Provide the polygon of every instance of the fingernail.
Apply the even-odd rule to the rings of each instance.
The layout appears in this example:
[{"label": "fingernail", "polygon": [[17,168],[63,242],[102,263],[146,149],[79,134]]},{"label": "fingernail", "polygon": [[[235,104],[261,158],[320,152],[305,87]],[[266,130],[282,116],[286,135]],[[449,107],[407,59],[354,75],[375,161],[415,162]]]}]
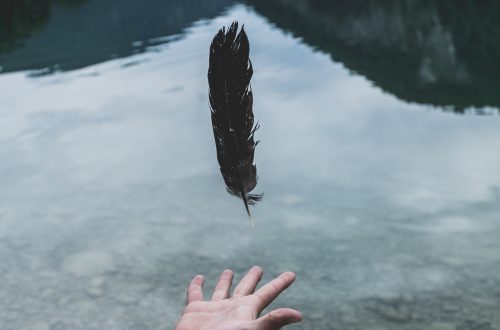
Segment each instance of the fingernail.
[{"label": "fingernail", "polygon": [[262,268],[259,266],[256,265],[252,267],[251,270],[252,271],[256,271],[263,272]]}]

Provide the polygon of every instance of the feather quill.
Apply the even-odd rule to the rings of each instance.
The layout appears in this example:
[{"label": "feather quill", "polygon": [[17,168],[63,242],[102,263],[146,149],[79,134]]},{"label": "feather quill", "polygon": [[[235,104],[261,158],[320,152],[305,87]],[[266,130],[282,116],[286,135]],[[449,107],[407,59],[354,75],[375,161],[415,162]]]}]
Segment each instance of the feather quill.
[{"label": "feather quill", "polygon": [[249,205],[253,205],[262,199],[263,194],[249,194],[257,185],[256,167],[253,163],[255,147],[259,143],[254,141],[254,133],[259,128],[258,124],[254,126],[253,103],[253,96],[250,83],[253,72],[252,64],[249,58],[249,42],[243,26],[238,34],[238,22],[233,22],[226,33],[225,27],[221,28],[213,39],[210,48],[208,79],[212,126],[215,140],[218,162],[228,193],[242,198],[247,213],[253,226]]}]

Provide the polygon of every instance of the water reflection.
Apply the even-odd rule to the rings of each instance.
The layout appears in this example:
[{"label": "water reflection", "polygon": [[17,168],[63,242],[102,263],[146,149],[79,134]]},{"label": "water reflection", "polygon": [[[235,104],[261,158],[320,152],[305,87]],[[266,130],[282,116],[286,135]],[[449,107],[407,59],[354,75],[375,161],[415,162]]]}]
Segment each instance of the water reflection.
[{"label": "water reflection", "polygon": [[143,52],[148,47],[176,39],[167,37],[177,35],[194,22],[204,18],[210,18],[222,12],[232,0],[215,0],[211,1],[191,0],[182,1],[170,0],[150,0],[146,4],[131,0],[118,1],[106,0],[51,0],[36,1],[24,0],[22,1],[0,1],[0,72],[8,72],[22,70],[32,70],[37,75],[80,68],[115,58]]},{"label": "water reflection", "polygon": [[[245,0],[258,12],[282,29],[290,31],[308,44],[331,55],[334,60],[342,63],[350,70],[366,77],[379,87],[405,101],[435,105],[443,109],[462,113],[472,106],[478,114],[489,113],[493,110],[484,107],[500,107],[500,66],[497,60],[500,56],[500,5],[494,1],[430,1],[396,0],[380,2],[303,0],[292,2],[281,0],[268,1],[258,0]],[[229,0],[202,1],[198,0],[176,1],[151,0],[146,6],[135,1],[64,0],[24,1],[2,1],[0,13],[0,71],[34,70],[31,75],[38,76],[56,71],[80,68],[110,59],[144,51],[149,46],[171,41],[189,25],[202,18],[209,18],[219,14],[235,1]]]},{"label": "water reflection", "polygon": [[456,112],[462,112],[469,107],[500,107],[500,42],[500,3],[493,1],[429,1],[399,0],[368,2],[361,0],[353,1],[307,0],[297,1],[275,0],[245,0],[262,15],[281,28],[291,32],[308,44],[331,55],[334,60],[342,63],[350,70],[366,77],[376,85],[405,101],[449,107]]},{"label": "water reflection", "polygon": [[[253,264],[263,265],[266,279],[285,270],[296,271],[299,280],[276,305],[298,308],[305,313],[304,323],[289,329],[499,329],[500,265],[500,170],[500,116],[458,116],[439,111],[430,106],[405,102],[382,90],[361,75],[354,75],[338,62],[279,29],[254,10],[237,5],[215,18],[189,27],[181,37],[143,53],[32,79],[23,71],[0,75],[0,270],[0,320],[4,329],[72,329],[101,330],[171,329],[183,306],[187,277],[201,272],[213,280],[227,266],[240,274]],[[266,142],[258,147],[259,187],[266,192],[266,201],[253,210],[258,221],[255,230],[250,230],[240,204],[227,197],[217,163],[207,100],[208,47],[216,31],[236,19],[245,23],[252,47],[254,111],[264,129],[257,136]],[[71,10],[84,9],[86,1]],[[207,290],[216,283],[207,280]],[[46,25],[56,16],[55,10]]]},{"label": "water reflection", "polygon": [[[38,1],[26,0],[12,1],[8,0],[0,2],[0,54],[7,52],[17,47],[22,46],[22,40],[25,39],[41,28],[45,24],[49,18],[51,13],[51,0],[42,0]],[[72,6],[84,0],[53,0],[52,3],[56,3],[61,6]]]}]

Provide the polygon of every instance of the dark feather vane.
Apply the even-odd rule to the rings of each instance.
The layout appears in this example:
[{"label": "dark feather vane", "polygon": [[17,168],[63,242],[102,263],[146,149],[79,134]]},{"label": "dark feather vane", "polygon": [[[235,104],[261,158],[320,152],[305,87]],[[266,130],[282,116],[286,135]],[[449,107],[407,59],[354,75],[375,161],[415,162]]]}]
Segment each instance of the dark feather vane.
[{"label": "dark feather vane", "polygon": [[254,117],[252,109],[253,99],[250,83],[253,72],[252,64],[249,58],[249,42],[243,26],[238,34],[238,23],[234,22],[226,32],[224,26],[215,36],[210,47],[210,53],[208,74],[209,90],[209,98],[211,109],[211,118],[217,153],[217,157],[222,175],[229,193],[242,198],[247,212],[250,218],[249,205],[253,205],[262,199],[262,194],[250,194],[257,184],[256,167],[253,163],[255,146],[259,143],[254,141],[254,134],[258,127],[258,123],[254,128]]}]

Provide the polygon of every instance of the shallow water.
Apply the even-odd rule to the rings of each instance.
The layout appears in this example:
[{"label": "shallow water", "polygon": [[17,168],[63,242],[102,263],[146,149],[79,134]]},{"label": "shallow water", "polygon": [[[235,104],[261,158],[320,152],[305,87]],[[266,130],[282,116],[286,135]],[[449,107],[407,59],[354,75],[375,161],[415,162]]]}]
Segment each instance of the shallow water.
[{"label": "shallow water", "polygon": [[[289,329],[500,329],[500,152],[500,118],[494,97],[487,102],[447,99],[437,101],[406,98],[361,69],[335,59],[337,54],[310,42],[297,31],[283,30],[258,4],[250,6],[221,1],[188,16],[179,9],[172,25],[150,24],[158,29],[137,28],[138,34],[128,33],[109,44],[104,39],[90,54],[66,49],[51,53],[49,45],[68,36],[55,34],[67,15],[85,16],[99,2],[89,1],[69,7],[52,6],[51,15],[19,45],[1,54],[0,95],[0,319],[3,329],[171,329],[183,307],[186,284],[192,275],[203,273],[208,278],[207,289],[213,287],[216,276],[224,267],[235,270],[238,278],[254,263],[264,267],[266,280],[285,270],[296,271],[298,280],[273,306],[291,306],[304,312],[304,322]],[[216,30],[236,19],[244,23],[250,39],[253,66],[254,113],[262,128],[255,135],[260,141],[255,156],[259,177],[256,192],[265,192],[264,200],[252,209],[257,227],[252,230],[241,201],[226,194],[217,163],[208,106],[207,84],[208,46]],[[45,45],[38,61],[32,58],[39,44]],[[438,82],[441,73],[434,71],[432,83]],[[424,79],[433,67],[424,65]]]}]

